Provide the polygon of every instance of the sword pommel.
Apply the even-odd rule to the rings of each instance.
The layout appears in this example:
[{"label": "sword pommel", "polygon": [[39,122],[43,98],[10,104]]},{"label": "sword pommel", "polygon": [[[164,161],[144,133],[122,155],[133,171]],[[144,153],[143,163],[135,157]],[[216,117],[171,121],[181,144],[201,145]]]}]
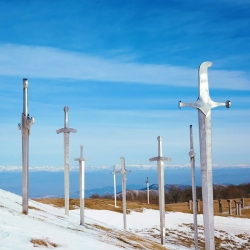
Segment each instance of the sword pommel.
[{"label": "sword pommel", "polygon": [[160,136],[158,136],[157,139],[158,141],[162,141],[162,137]]},{"label": "sword pommel", "polygon": [[26,88],[28,88],[28,79],[27,78],[23,78],[23,86],[24,90]]},{"label": "sword pommel", "polygon": [[183,105],[182,101],[179,101],[178,106],[179,110],[180,109],[184,106]]},{"label": "sword pommel", "polygon": [[230,108],[231,106],[231,102],[232,101],[228,100],[226,102],[226,106],[225,104],[226,108]]}]

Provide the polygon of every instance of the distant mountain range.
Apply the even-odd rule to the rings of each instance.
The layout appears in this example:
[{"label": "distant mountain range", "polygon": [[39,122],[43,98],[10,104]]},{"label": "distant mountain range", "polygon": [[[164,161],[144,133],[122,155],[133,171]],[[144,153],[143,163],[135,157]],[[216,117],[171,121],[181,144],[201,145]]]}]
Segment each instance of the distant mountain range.
[{"label": "distant mountain range", "polygon": [[[114,193],[114,187],[112,186],[105,186],[107,187],[100,188],[96,188],[88,190],[85,190],[85,197],[88,198],[92,195],[94,194],[103,195],[107,194],[108,195],[113,195]],[[141,189],[145,186],[139,185],[127,185],[127,191],[128,189],[137,190]],[[121,192],[122,190],[122,186],[117,184],[116,189],[117,194]],[[71,195],[72,198],[78,198],[79,196],[79,191],[76,192],[72,194]]]},{"label": "distant mountain range", "polygon": [[[85,190],[85,197],[88,198],[92,195],[95,194],[101,195],[101,196],[106,194],[107,195],[113,195],[114,193],[114,187],[112,186],[107,186],[107,187],[91,189],[89,190]],[[164,185],[165,189],[165,193],[166,192],[170,189],[171,186],[175,186],[183,190],[191,187],[190,185],[172,184],[173,185],[166,184]],[[127,190],[139,190],[144,191],[148,189],[141,185],[127,185]],[[149,190],[158,190],[158,184],[153,184],[149,186]],[[122,192],[122,186],[118,185],[116,188],[116,193],[118,194]],[[79,196],[79,191],[72,194],[71,193],[71,198],[78,198]]]},{"label": "distant mountain range", "polygon": [[[62,166],[34,166],[29,168],[30,173],[31,172],[60,172],[64,171],[64,167]],[[131,170],[144,170],[142,171],[150,170],[154,170],[158,169],[156,164],[152,165],[148,164],[128,164],[130,165],[126,165],[127,168]],[[88,172],[102,171],[105,170],[111,171],[113,170],[113,166],[103,165],[89,165],[85,166],[85,171]],[[213,168],[216,169],[221,169],[228,168],[232,169],[236,168],[243,169],[249,169],[250,165],[248,164],[223,165],[219,164],[213,164]],[[0,172],[21,172],[23,167],[19,166],[0,166]],[[173,165],[167,165],[166,168],[171,169],[185,169],[190,168],[190,164],[188,162],[187,164]],[[75,165],[77,166],[72,166],[70,167],[70,171],[77,171],[79,170],[79,166]],[[196,167],[199,168],[199,164],[196,164]],[[120,166],[117,166],[117,169],[120,169]]]}]

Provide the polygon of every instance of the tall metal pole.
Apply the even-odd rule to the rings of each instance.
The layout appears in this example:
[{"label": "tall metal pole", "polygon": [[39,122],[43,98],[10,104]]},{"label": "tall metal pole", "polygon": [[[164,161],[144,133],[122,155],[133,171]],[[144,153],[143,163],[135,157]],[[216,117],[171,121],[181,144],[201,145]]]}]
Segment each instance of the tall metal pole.
[{"label": "tall metal pole", "polygon": [[114,195],[115,207],[117,207],[116,200],[116,175],[119,171],[116,170],[116,165],[114,165],[113,168],[113,172],[111,173],[115,176],[113,177],[114,179]]},{"label": "tall metal pole", "polygon": [[123,211],[123,215],[124,229],[127,230],[126,213],[126,174],[127,172],[131,172],[130,170],[126,170],[125,165],[125,159],[124,157],[120,157],[121,161],[121,170],[119,171],[122,175],[122,197]]},{"label": "tall metal pole", "polygon": [[29,140],[30,130],[31,124],[34,124],[35,120],[34,118],[30,117],[29,118],[28,107],[28,79],[24,78],[23,81],[23,111],[21,121],[21,125],[19,122],[18,127],[22,132],[22,210],[23,214],[28,214],[28,178],[29,158]]},{"label": "tall metal pole", "polygon": [[222,106],[230,107],[231,103],[229,100],[224,103],[220,103],[212,101],[209,94],[208,79],[207,69],[213,64],[210,62],[203,62],[199,68],[199,96],[195,103],[185,103],[179,102],[179,109],[183,106],[187,106],[199,109],[198,110],[199,129],[200,149],[200,154],[202,186],[203,212],[204,229],[205,241],[205,250],[215,250],[214,229],[214,219],[213,196],[213,189],[212,166],[212,149],[211,126],[211,109],[215,107]]},{"label": "tall metal pole", "polygon": [[70,154],[69,147],[69,136],[70,132],[76,133],[77,130],[75,129],[69,128],[68,121],[68,113],[69,109],[66,105],[64,108],[65,117],[64,115],[64,128],[62,128],[56,131],[57,134],[62,133],[64,133],[64,189],[65,207],[65,214],[68,215],[69,215],[69,175],[70,159],[69,152]]},{"label": "tall metal pole", "polygon": [[84,225],[84,189],[85,191],[84,182],[85,178],[84,177],[84,170],[85,172],[84,165],[84,161],[86,161],[89,159],[83,158],[83,147],[81,144],[80,149],[80,158],[75,158],[74,160],[79,162],[79,180],[80,198],[80,225]]},{"label": "tall metal pole", "polygon": [[194,234],[195,250],[198,250],[198,235],[197,218],[197,204],[196,199],[197,201],[196,194],[196,184],[195,167],[195,155],[193,143],[193,136],[192,125],[190,125],[190,151],[189,153],[191,165],[192,179],[192,190],[193,206],[193,210],[194,228]]},{"label": "tall metal pole", "polygon": [[164,178],[164,161],[171,161],[171,158],[163,157],[162,154],[162,140],[161,136],[159,136],[157,137],[158,143],[158,157],[150,158],[149,160],[150,162],[155,161],[157,161],[158,167],[158,180],[159,198],[159,202],[160,220],[160,224],[161,240],[161,244],[164,245],[165,245],[165,197]]},{"label": "tall metal pole", "polygon": [[148,176],[147,178],[146,184],[147,190],[147,201],[149,205],[149,185]]}]

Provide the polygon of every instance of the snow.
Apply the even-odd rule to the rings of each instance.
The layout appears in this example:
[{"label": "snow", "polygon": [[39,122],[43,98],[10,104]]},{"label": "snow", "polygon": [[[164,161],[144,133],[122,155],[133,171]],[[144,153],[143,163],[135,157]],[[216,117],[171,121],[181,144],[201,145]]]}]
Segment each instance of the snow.
[{"label": "snow", "polygon": [[[9,192],[0,189],[0,250],[8,249],[23,250],[33,249],[35,246],[31,243],[31,239],[42,239],[49,244],[47,247],[53,249],[53,243],[59,245],[54,249],[107,249],[111,250],[116,249],[134,249],[134,245],[144,243],[134,243],[131,239],[126,242],[117,240],[120,236],[124,238],[129,238],[133,233],[151,242],[160,242],[159,233],[159,210],[144,209],[143,213],[132,211],[127,217],[128,232],[123,231],[123,215],[112,211],[85,209],[85,226],[79,226],[79,209],[71,210],[68,217],[64,215],[64,209],[59,209],[52,206],[29,200],[29,206],[34,207],[29,209],[29,215],[22,214],[21,197]],[[190,249],[194,249],[192,241],[193,233],[192,227],[193,219],[193,215],[177,212],[166,212],[166,249],[178,249],[183,250]],[[219,238],[227,240],[224,244],[226,249],[236,249],[242,245],[245,250],[250,238],[250,219],[215,216],[215,236]],[[198,215],[199,235],[200,239],[204,241],[203,236],[203,226],[202,215]],[[192,246],[188,246],[184,244],[184,240],[190,240]],[[105,228],[109,230],[100,230],[100,228]]]}]

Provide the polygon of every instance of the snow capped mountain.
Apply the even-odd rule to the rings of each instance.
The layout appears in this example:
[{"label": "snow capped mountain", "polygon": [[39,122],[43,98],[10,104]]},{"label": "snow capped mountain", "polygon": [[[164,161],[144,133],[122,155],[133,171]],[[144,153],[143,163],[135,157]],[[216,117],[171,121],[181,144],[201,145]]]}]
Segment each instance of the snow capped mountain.
[{"label": "snow capped mountain", "polygon": [[[62,166],[31,166],[29,169],[30,172],[59,172],[64,171],[64,167]],[[130,164],[125,166],[130,170],[140,170],[144,171],[149,170],[157,170],[157,166],[156,164],[152,165],[146,164]],[[90,165],[86,165],[85,167],[85,171],[88,172],[107,170],[112,172],[113,170],[113,166],[101,165],[95,165],[97,166]],[[219,169],[227,168],[231,169],[235,168],[244,169],[249,169],[250,165],[249,164],[227,165],[218,164],[214,164],[212,168]],[[0,166],[0,172],[18,172],[22,171],[22,167],[20,166]],[[189,164],[175,165],[168,165],[170,164],[165,165],[165,168],[170,169],[186,169],[190,168],[190,164],[188,163]],[[70,167],[70,171],[78,171],[79,169],[78,165],[75,165]],[[120,167],[120,166],[116,167],[119,171]],[[199,168],[199,165],[197,164],[196,168]]]}]

